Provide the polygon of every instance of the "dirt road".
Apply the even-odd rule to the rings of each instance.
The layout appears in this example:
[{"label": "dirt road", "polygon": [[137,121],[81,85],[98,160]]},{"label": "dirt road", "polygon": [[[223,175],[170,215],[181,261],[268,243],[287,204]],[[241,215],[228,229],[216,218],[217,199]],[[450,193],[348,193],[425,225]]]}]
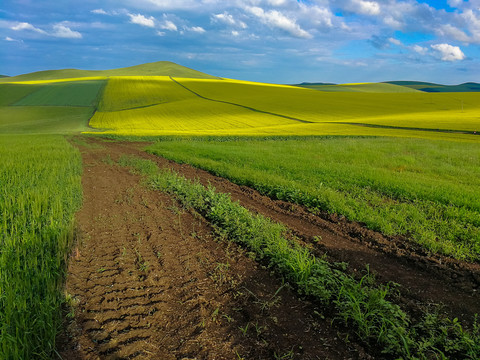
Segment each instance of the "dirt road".
[{"label": "dirt road", "polygon": [[62,359],[362,359],[370,358],[359,344],[344,342],[344,330],[313,304],[300,298],[279,278],[254,260],[245,250],[218,238],[213,230],[201,216],[184,208],[170,196],[150,190],[141,184],[141,178],[114,164],[121,154],[131,154],[154,160],[159,166],[172,168],[190,179],[197,178],[204,184],[211,183],[218,191],[230,193],[232,197],[253,212],[260,213],[286,225],[298,239],[319,255],[326,253],[331,260],[348,262],[352,273],[362,274],[367,263],[380,282],[395,281],[401,285],[401,302],[413,311],[421,304],[444,303],[447,312],[466,321],[480,311],[479,299],[480,267],[423,253],[401,238],[387,238],[348,221],[327,215],[315,216],[299,206],[269,199],[248,188],[239,186],[203,171],[153,156],[141,151],[143,144],[107,142],[88,138],[89,146],[79,146],[83,159],[84,204],[77,216],[78,240],[70,261],[67,290],[76,302],[74,319],[57,345]]}]

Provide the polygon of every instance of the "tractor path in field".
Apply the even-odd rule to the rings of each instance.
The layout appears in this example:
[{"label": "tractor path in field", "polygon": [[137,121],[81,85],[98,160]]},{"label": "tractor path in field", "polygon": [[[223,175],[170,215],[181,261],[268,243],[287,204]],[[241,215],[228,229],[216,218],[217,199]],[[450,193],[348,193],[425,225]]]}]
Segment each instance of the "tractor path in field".
[{"label": "tractor path in field", "polygon": [[480,264],[473,264],[455,260],[443,256],[428,254],[418,246],[401,237],[386,237],[379,233],[367,229],[361,224],[349,222],[344,218],[327,214],[317,216],[310,213],[303,207],[283,201],[273,200],[248,187],[236,185],[227,180],[186,164],[180,164],[143,152],[145,145],[125,142],[107,143],[110,150],[122,153],[128,153],[153,160],[161,167],[172,169],[190,179],[197,179],[204,185],[212,184],[218,191],[231,194],[232,198],[251,211],[261,214],[286,225],[301,242],[312,248],[313,252],[319,255],[326,254],[331,261],[343,261],[350,264],[350,270],[354,275],[363,276],[367,264],[380,282],[394,282],[401,285],[400,289],[405,307],[415,313],[420,304],[443,304],[447,313],[452,317],[456,317],[470,324],[476,314],[480,314]]},{"label": "tractor path in field", "polygon": [[[91,146],[79,146],[82,154],[84,170],[82,180],[84,195],[83,207],[76,215],[77,229],[76,244],[69,261],[66,290],[72,299],[74,313],[66,323],[66,330],[56,346],[61,359],[272,359],[276,358],[301,359],[370,359],[361,346],[351,343],[347,346],[342,339],[342,331],[331,325],[332,318],[319,316],[315,305],[299,299],[288,286],[282,286],[281,280],[253,260],[239,247],[216,238],[208,223],[199,215],[185,209],[171,197],[158,191],[152,191],[141,185],[140,177],[113,163],[123,154],[141,154],[145,157],[155,158],[140,151],[136,144],[121,144],[87,139]],[[163,160],[158,160],[164,165],[173,165]]]}]

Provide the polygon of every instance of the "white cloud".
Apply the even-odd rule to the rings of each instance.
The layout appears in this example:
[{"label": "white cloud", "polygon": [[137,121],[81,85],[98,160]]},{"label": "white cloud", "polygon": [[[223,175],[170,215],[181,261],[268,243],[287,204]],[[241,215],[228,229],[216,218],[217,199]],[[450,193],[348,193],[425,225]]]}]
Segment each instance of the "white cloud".
[{"label": "white cloud", "polygon": [[454,46],[444,43],[443,44],[439,44],[431,45],[431,48],[435,50],[442,61],[449,61],[451,62],[465,59],[465,55],[464,54],[458,46]]},{"label": "white cloud", "polygon": [[157,31],[156,34],[158,36],[164,36],[167,34],[165,32]]},{"label": "white cloud", "polygon": [[272,5],[273,6],[281,6],[286,4],[288,2],[285,0],[267,0],[268,4]]},{"label": "white cloud", "polygon": [[108,15],[108,13],[104,10],[100,8],[101,9],[97,9],[91,10],[91,13],[103,15]]},{"label": "white cloud", "polygon": [[202,7],[216,1],[208,0],[124,0],[123,2],[132,7],[139,8],[155,10],[190,10]]},{"label": "white cloud", "polygon": [[243,29],[247,28],[247,25],[242,21],[235,19],[232,15],[227,12],[224,12],[224,13],[212,15],[212,20],[222,22],[229,25],[239,27]]},{"label": "white cloud", "polygon": [[447,2],[449,5],[450,6],[455,8],[460,6],[461,4],[462,6],[463,0],[448,0]]},{"label": "white cloud", "polygon": [[16,41],[16,40],[12,38],[7,36],[7,37],[4,38],[5,41],[13,42]]},{"label": "white cloud", "polygon": [[237,37],[241,34],[237,31],[233,30],[232,32],[231,30],[231,34],[236,37]]},{"label": "white cloud", "polygon": [[128,16],[130,17],[130,23],[136,24],[147,27],[151,27],[151,28],[155,27],[155,18],[151,16],[149,17],[148,18],[140,14],[130,14],[129,12]]},{"label": "white cloud", "polygon": [[11,28],[12,30],[17,31],[27,30],[32,31],[43,34],[47,34],[46,33],[44,30],[37,28],[30,24],[25,22],[21,22]]},{"label": "white cloud", "polygon": [[350,0],[347,6],[347,10],[349,10],[353,12],[365,15],[379,15],[381,10],[379,5],[376,1],[356,0]]},{"label": "white cloud", "polygon": [[415,45],[411,47],[412,50],[417,53],[421,55],[426,55],[428,52],[428,48],[420,46],[421,45]]},{"label": "white cloud", "polygon": [[72,30],[70,27],[66,26],[67,22],[59,23],[53,25],[52,30],[48,32],[25,22],[21,22],[11,27],[12,30],[17,31],[22,31],[26,30],[49,36],[60,38],[64,38],[77,39],[82,38],[82,34],[80,32]]},{"label": "white cloud", "polygon": [[79,32],[71,30],[70,28],[62,24],[55,24],[53,27],[53,32],[50,34],[55,37],[64,38],[77,39],[82,38],[82,34]]},{"label": "white cloud", "polygon": [[388,41],[393,44],[399,46],[403,45],[401,41],[397,39],[393,38],[389,38]]},{"label": "white cloud", "polygon": [[470,37],[461,30],[455,27],[450,24],[446,24],[439,27],[436,32],[441,36],[454,39],[455,40],[464,42],[468,42],[470,41]]},{"label": "white cloud", "polygon": [[163,29],[171,31],[178,31],[178,29],[176,25],[173,22],[169,20],[165,20],[163,24],[160,25],[160,28]]},{"label": "white cloud", "polygon": [[259,18],[262,22],[271,27],[282,29],[290,34],[295,37],[302,38],[312,38],[311,34],[304,30],[296,23],[295,19],[289,18],[280,12],[275,10],[265,11],[261,8],[257,7],[247,7],[247,9],[250,13]]},{"label": "white cloud", "polygon": [[201,33],[205,33],[206,31],[205,29],[199,26],[193,26],[195,27],[190,27],[189,30],[194,32]]},{"label": "white cloud", "polygon": [[300,5],[300,9],[302,17],[307,19],[316,26],[326,27],[329,28],[333,27],[333,23],[332,20],[334,16],[330,10],[325,7],[313,6],[309,6],[305,4],[301,3]]}]

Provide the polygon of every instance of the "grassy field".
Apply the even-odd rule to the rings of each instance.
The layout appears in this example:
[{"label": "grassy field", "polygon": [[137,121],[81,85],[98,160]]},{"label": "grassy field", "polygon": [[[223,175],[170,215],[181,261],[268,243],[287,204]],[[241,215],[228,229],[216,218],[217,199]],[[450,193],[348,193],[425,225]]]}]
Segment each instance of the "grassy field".
[{"label": "grassy field", "polygon": [[[480,108],[479,93],[445,94],[430,94],[418,92],[388,93],[346,92],[324,92],[282,85],[263,84],[229,80],[195,79],[159,77],[115,77],[109,79],[97,112],[91,122],[91,126],[109,134],[146,136],[164,135],[345,135],[404,136],[431,138],[446,138],[437,132],[433,134],[423,130],[442,130],[472,133],[477,130]],[[462,138],[468,141],[473,140],[467,133]],[[376,127],[364,127],[365,123]],[[404,128],[398,130],[390,127]]]},{"label": "grassy field", "polygon": [[417,89],[421,91],[428,92],[480,92],[480,84],[478,83],[470,82],[457,85],[445,85],[432,83],[412,81],[391,81],[387,84],[392,84],[410,88],[413,89]]},{"label": "grassy field", "polygon": [[160,170],[153,161],[130,156],[124,156],[119,159],[119,165],[131,167],[134,173],[141,173],[146,177],[146,181],[152,188],[169,193],[177,197],[186,207],[194,209],[215,225],[216,229],[230,241],[236,242],[246,247],[262,260],[269,263],[269,268],[278,272],[301,293],[328,307],[330,313],[334,312],[367,346],[375,349],[387,358],[407,359],[460,358],[476,358],[480,351],[480,332],[477,326],[472,332],[465,331],[455,320],[433,314],[428,311],[421,311],[415,318],[411,318],[401,307],[389,300],[393,297],[393,292],[389,285],[377,285],[373,275],[367,274],[360,279],[355,279],[341,270],[343,265],[330,263],[323,258],[314,257],[308,249],[284,236],[289,232],[283,225],[275,223],[259,214],[253,214],[237,202],[233,202],[228,194],[216,192],[212,186],[206,188],[197,181],[191,181],[171,170]]},{"label": "grassy field", "polygon": [[73,235],[73,216],[81,201],[81,163],[79,153],[61,136],[10,136],[0,135],[0,317],[0,359],[52,359],[55,342],[55,338],[61,322],[61,305],[63,301],[62,289],[67,251]]},{"label": "grassy field", "polygon": [[295,85],[297,86],[315,90],[330,92],[357,92],[380,93],[406,93],[419,92],[418,90],[408,87],[394,84],[386,83],[359,83],[357,84],[348,84],[330,85],[302,84]]},{"label": "grassy field", "polygon": [[[11,105],[20,106],[47,106],[94,107],[98,102],[98,97],[101,90],[105,84],[105,81],[99,80],[95,81],[85,81],[63,82],[54,83],[42,85],[29,85],[36,89]],[[24,85],[9,84],[10,87],[19,86],[26,86]]]},{"label": "grassy field", "polygon": [[129,135],[188,134],[224,131],[233,131],[243,129],[254,132],[258,129],[288,125],[297,124],[297,121],[269,114],[261,113],[230,104],[208,101],[195,95],[167,77],[131,77],[127,78],[113,78],[109,80],[98,110],[90,123],[93,128],[109,129],[106,133]]},{"label": "grassy field", "polygon": [[214,141],[161,141],[150,147],[149,151],[176,161],[187,162],[233,180],[238,183],[253,187],[272,197],[304,204],[311,208],[344,215],[349,219],[365,223],[370,228],[391,235],[399,234],[408,236],[431,251],[446,254],[461,259],[480,261],[480,202],[478,196],[478,189],[480,185],[480,145],[461,143],[406,139],[368,138],[312,138],[291,140],[251,140],[245,139]]},{"label": "grassy field", "polygon": [[105,80],[76,81],[54,82],[38,82],[34,84],[23,84],[12,83],[0,84],[2,95],[0,102],[0,134],[68,134],[91,130],[88,125],[89,120],[93,115],[105,84]]},{"label": "grassy field", "polygon": [[245,82],[231,81],[197,80],[193,79],[185,80],[179,79],[180,83],[201,95],[211,99],[233,102],[264,111],[268,111],[313,122],[348,122],[371,123],[380,119],[385,119],[385,123],[393,126],[471,131],[480,116],[480,93],[431,94],[423,93],[376,93],[354,92],[325,92],[282,86],[271,86]]},{"label": "grassy field", "polygon": [[[71,240],[73,215],[80,202],[80,156],[62,136],[38,134],[68,134],[82,132],[95,132],[117,136],[167,136],[149,147],[149,151],[179,162],[187,162],[256,189],[271,197],[306,205],[313,210],[339,214],[388,235],[403,235],[432,252],[476,262],[480,261],[480,143],[477,135],[480,115],[480,93],[426,93],[395,84],[348,84],[335,87],[338,91],[256,83],[217,78],[169,63],[155,63],[130,68],[102,71],[68,70],[40,72],[0,80],[0,242],[0,359],[45,358],[51,357],[59,321],[59,308],[62,302],[61,287],[66,251]],[[437,129],[457,132],[437,132]],[[179,136],[194,136],[182,140]]]}]

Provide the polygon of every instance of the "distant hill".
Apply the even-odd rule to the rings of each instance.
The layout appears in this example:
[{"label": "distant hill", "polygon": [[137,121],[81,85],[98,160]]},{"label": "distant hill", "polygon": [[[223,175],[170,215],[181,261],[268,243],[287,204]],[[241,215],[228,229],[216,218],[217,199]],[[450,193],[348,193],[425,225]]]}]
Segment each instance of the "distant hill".
[{"label": "distant hill", "polygon": [[0,78],[5,78],[10,76],[4,75],[0,75]]},{"label": "distant hill", "polygon": [[408,87],[394,84],[386,83],[369,83],[347,84],[340,84],[318,83],[302,83],[295,86],[321,91],[330,92],[356,92],[379,93],[402,93],[417,92],[418,90]]},{"label": "distant hill", "polygon": [[469,82],[457,85],[445,85],[433,83],[426,82],[412,81],[390,81],[384,83],[388,84],[392,84],[406,87],[426,92],[480,92],[480,83]]},{"label": "distant hill", "polygon": [[98,76],[167,76],[191,78],[212,79],[220,79],[217,77],[213,76],[167,61],[161,61],[157,62],[149,63],[129,67],[107,70],[84,70],[74,69],[52,70],[42,71],[0,79],[0,82],[21,81],[50,80],[69,78],[89,77]]},{"label": "distant hill", "polygon": [[291,86],[295,86],[305,87],[316,86],[333,85],[338,85],[334,83],[329,83],[317,82],[313,83],[307,82],[303,82],[300,84],[295,84]]}]

